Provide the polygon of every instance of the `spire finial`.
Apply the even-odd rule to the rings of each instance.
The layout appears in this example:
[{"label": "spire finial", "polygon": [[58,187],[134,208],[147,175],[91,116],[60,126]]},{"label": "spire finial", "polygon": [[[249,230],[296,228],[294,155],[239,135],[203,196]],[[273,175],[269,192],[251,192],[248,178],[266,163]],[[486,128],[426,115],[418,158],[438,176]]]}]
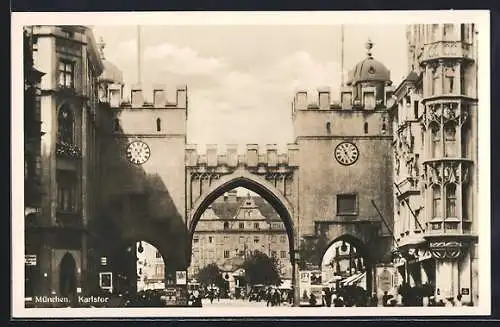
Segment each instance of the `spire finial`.
[{"label": "spire finial", "polygon": [[101,58],[101,59],[105,59],[104,54],[104,49],[106,45],[102,36],[101,36],[99,40],[99,43],[97,44]]},{"label": "spire finial", "polygon": [[365,45],[365,47],[367,50],[367,54],[369,58],[372,58],[372,54],[371,49],[373,48],[374,44],[371,40],[372,39],[368,39],[368,40]]}]

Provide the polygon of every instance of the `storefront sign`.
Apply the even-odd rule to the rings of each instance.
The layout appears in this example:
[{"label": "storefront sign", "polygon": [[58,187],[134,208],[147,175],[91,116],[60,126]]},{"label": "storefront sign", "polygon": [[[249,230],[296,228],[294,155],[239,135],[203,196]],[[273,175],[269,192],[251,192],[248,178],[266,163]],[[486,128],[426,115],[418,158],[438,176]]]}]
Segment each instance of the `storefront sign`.
[{"label": "storefront sign", "polygon": [[113,276],[112,272],[102,272],[100,273],[99,274],[99,282],[100,288],[112,292],[113,289],[112,274]]},{"label": "storefront sign", "polygon": [[176,284],[179,285],[186,285],[187,283],[187,272],[185,271],[176,271]]},{"label": "storefront sign", "polygon": [[37,264],[37,255],[25,255],[25,265],[28,266],[36,266]]}]

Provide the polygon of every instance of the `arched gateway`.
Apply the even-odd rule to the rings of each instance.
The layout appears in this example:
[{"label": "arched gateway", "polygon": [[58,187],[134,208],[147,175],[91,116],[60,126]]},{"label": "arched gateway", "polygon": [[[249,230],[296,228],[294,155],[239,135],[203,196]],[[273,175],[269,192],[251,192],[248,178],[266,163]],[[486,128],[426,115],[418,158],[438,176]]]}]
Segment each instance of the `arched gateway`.
[{"label": "arched gateway", "polygon": [[[214,200],[228,190],[241,186],[258,193],[273,206],[283,221],[288,235],[295,290],[295,304],[299,303],[299,270],[320,269],[321,263],[314,259],[323,255],[331,242],[348,234],[366,244],[371,264],[380,262],[390,254],[392,234],[381,221],[386,220],[388,226],[392,226],[393,208],[392,126],[386,104],[393,91],[388,70],[369,53],[368,57],[357,65],[350,75],[348,83],[341,91],[341,103],[333,103],[329,89],[319,89],[313,100],[305,91],[296,92],[292,105],[292,120],[294,131],[294,140],[282,154],[274,144],[269,144],[264,148],[249,143],[241,154],[236,145],[229,145],[224,149],[218,149],[216,145],[208,145],[205,153],[198,153],[196,145],[187,144],[188,94],[186,86],[177,89],[174,102],[169,102],[163,87],[155,85],[151,103],[146,103],[140,86],[132,86],[131,102],[123,102],[123,86],[119,80],[103,85],[103,102],[109,104],[109,135],[100,159],[105,165],[101,189],[106,214],[118,228],[108,228],[123,239],[144,239],[152,241],[165,259],[168,276],[177,270],[186,270],[190,265],[192,236],[200,216]],[[162,128],[158,128],[158,121],[162,122]]]}]

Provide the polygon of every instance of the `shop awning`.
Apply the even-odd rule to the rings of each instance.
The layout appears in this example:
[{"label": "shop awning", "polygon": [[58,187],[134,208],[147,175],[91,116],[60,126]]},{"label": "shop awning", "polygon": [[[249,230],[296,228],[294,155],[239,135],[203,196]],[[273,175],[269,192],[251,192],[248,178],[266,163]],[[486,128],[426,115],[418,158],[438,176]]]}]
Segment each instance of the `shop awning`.
[{"label": "shop awning", "polygon": [[351,276],[341,281],[341,285],[344,286],[348,286],[353,285],[357,283],[363,279],[366,276],[366,272],[362,272]]}]

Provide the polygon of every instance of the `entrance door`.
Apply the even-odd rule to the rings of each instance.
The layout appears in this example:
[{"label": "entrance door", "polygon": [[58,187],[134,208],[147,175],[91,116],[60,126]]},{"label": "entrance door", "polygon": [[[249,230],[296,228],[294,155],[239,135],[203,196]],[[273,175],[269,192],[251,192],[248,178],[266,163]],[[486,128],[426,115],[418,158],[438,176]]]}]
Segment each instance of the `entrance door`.
[{"label": "entrance door", "polygon": [[70,253],[66,253],[61,261],[60,266],[60,273],[59,288],[61,296],[73,296],[76,292],[76,263],[73,257]]}]

